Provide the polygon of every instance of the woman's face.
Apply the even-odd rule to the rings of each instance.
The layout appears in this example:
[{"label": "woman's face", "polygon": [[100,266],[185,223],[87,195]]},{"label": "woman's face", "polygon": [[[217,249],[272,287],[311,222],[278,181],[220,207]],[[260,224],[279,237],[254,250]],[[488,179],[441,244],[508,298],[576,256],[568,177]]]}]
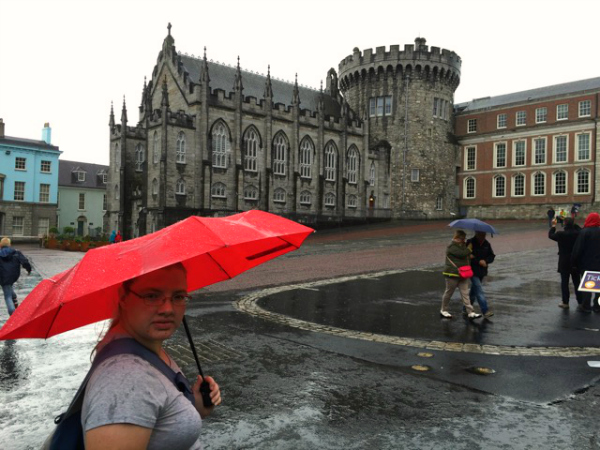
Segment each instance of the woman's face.
[{"label": "woman's face", "polygon": [[[172,296],[179,294],[187,295],[187,279],[185,271],[178,267],[170,267],[152,272],[138,277],[124,289],[120,300],[121,316],[121,323],[127,332],[142,343],[161,342],[171,336],[180,325],[186,309],[185,305],[173,305]],[[143,297],[150,294],[168,297],[162,305],[150,306],[144,302]]]}]

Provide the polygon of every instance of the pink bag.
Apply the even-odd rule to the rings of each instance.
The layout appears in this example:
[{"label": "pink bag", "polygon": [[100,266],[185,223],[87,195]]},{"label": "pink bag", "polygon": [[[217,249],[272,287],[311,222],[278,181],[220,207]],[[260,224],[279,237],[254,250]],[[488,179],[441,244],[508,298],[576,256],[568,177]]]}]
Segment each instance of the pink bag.
[{"label": "pink bag", "polygon": [[466,266],[464,266],[458,267],[459,274],[461,278],[466,278],[464,279],[470,278],[474,276],[474,274],[470,265]]}]

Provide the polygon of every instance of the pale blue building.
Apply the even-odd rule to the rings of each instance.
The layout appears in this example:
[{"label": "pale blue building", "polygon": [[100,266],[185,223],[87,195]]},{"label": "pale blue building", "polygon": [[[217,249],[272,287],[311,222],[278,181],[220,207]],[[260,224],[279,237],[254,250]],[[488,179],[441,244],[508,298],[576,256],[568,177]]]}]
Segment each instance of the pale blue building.
[{"label": "pale blue building", "polygon": [[12,237],[29,236],[42,236],[48,233],[49,228],[56,226],[57,218],[59,158],[61,152],[58,147],[51,144],[51,128],[47,122],[42,131],[42,140],[37,140],[14,137],[6,135],[4,121],[0,118],[0,235]]}]

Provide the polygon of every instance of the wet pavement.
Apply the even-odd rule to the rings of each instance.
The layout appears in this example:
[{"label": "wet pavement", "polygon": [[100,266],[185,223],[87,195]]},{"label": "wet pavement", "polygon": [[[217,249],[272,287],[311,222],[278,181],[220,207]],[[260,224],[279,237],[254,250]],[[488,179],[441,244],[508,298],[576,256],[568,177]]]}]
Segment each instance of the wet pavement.
[{"label": "wet pavement", "polygon": [[[259,267],[235,279],[205,289],[196,295],[188,313],[206,373],[213,375],[222,386],[224,404],[205,423],[203,431],[205,449],[386,449],[411,448],[422,449],[502,448],[600,449],[599,433],[595,430],[593,414],[600,402],[599,371],[586,366],[599,345],[600,315],[587,315],[559,309],[559,278],[556,272],[556,244],[547,239],[543,222],[497,222],[493,222],[503,233],[491,240],[498,257],[484,286],[496,314],[491,320],[471,322],[462,318],[457,292],[450,303],[455,319],[441,320],[438,313],[444,283],[439,271],[450,233],[444,224],[434,222],[382,225],[316,233],[299,251]],[[0,342],[0,447],[8,449],[37,448],[53,427],[52,418],[66,407],[89,366],[89,354],[103,325],[99,323],[46,340]],[[21,247],[34,263],[34,274],[20,280],[16,290],[21,298],[42,278],[70,267],[82,254]],[[194,374],[194,364],[181,331],[169,341],[169,348],[189,376]],[[495,373],[480,376],[471,369],[480,367],[492,369]],[[6,320],[6,308],[0,308],[0,321]],[[430,369],[423,372],[411,368],[417,365]]]}]

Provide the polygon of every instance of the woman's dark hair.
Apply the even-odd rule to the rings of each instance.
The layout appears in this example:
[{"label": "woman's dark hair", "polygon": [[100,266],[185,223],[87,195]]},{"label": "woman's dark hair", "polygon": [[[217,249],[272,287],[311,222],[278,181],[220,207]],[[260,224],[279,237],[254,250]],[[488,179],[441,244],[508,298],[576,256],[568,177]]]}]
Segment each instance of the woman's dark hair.
[{"label": "woman's dark hair", "polygon": [[568,218],[565,218],[563,224],[564,224],[564,228],[573,228],[574,226],[574,219],[570,217],[566,217]]}]

